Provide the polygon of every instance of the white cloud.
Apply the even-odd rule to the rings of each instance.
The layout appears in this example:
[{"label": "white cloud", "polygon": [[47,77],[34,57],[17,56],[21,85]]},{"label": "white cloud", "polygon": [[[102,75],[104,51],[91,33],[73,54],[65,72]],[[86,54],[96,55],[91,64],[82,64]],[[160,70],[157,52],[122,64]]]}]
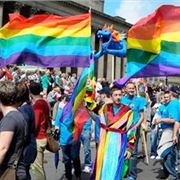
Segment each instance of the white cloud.
[{"label": "white cloud", "polygon": [[140,19],[150,14],[161,5],[164,4],[172,4],[179,5],[180,3],[180,2],[175,0],[171,0],[171,2],[169,2],[166,0],[161,0],[157,1],[153,0],[121,0],[121,2],[119,6],[115,11],[115,14],[118,16],[125,18],[127,22],[134,24],[135,23]]}]

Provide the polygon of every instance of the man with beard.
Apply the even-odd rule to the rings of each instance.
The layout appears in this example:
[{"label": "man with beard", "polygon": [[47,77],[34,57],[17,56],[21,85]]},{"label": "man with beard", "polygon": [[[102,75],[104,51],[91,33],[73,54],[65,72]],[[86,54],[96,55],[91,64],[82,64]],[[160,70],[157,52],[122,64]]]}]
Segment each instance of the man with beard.
[{"label": "man with beard", "polygon": [[132,111],[128,106],[121,104],[122,90],[115,86],[111,87],[111,96],[112,102],[107,104],[106,103],[100,104],[96,104],[93,99],[85,100],[87,109],[97,114],[99,118],[100,122],[100,134],[98,146],[97,150],[95,163],[93,168],[93,172],[91,178],[98,180],[121,179],[124,175],[124,168],[123,168],[125,160],[130,158],[132,152],[134,148],[134,131],[132,130],[133,124],[132,120],[133,118]]},{"label": "man with beard", "polygon": [[135,148],[132,154],[130,161],[128,176],[129,176],[128,179],[131,180],[135,180],[137,177],[137,163],[138,145],[138,141],[139,143],[141,125],[144,120],[144,110],[146,106],[146,99],[142,97],[137,97],[136,94],[136,87],[134,83],[132,82],[128,82],[126,86],[126,95],[122,97],[122,101],[121,99],[122,104],[124,104],[130,107],[132,110],[134,114],[133,121],[135,125],[135,140],[136,138],[135,144]]}]

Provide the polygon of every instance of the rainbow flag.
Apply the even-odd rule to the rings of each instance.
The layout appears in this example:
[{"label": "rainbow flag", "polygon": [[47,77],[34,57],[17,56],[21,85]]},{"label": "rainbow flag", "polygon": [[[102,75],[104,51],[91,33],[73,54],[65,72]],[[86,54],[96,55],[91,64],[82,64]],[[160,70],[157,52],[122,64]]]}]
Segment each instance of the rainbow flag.
[{"label": "rainbow flag", "polygon": [[10,21],[0,29],[0,67],[4,66],[8,64],[24,64],[40,66],[49,67],[88,67],[90,63],[91,47],[91,16],[89,13],[75,16],[64,17],[48,14],[35,15],[29,18],[26,18],[16,13],[10,15]]},{"label": "rainbow flag", "polygon": [[158,8],[155,12],[148,16],[142,19],[132,26],[128,33],[128,44],[127,73],[126,77],[118,81],[119,84],[123,83],[123,81],[126,81],[132,77],[141,77],[164,76],[173,76],[180,75],[180,14],[180,6],[165,5]]},{"label": "rainbow flag", "polygon": [[98,111],[99,113],[100,127],[100,137],[97,150],[96,157],[92,173],[90,179],[101,180],[107,180],[111,179],[114,180],[118,180],[122,179],[127,172],[128,168],[128,161],[127,163],[124,156],[126,151],[130,151],[132,153],[134,146],[134,133],[133,126],[134,128],[133,114],[129,107],[127,106],[122,105],[122,106],[118,113],[114,117],[113,110],[113,104],[106,104],[101,107],[102,108]]},{"label": "rainbow flag", "polygon": [[68,103],[64,108],[62,114],[60,118],[60,120],[67,128],[68,126],[69,131],[71,131],[73,137],[73,141],[77,141],[85,124],[90,117],[83,103],[86,92],[86,86],[87,80],[88,78],[92,79],[94,76],[94,60],[91,60],[90,63],[90,67],[85,68],[82,72],[75,86],[71,97],[69,102]]}]

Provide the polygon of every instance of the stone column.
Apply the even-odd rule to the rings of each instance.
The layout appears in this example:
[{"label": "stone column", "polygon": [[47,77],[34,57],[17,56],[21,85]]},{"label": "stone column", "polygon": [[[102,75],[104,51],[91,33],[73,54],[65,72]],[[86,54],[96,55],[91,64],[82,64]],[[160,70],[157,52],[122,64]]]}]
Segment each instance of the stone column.
[{"label": "stone column", "polygon": [[[103,76],[104,64],[104,56],[103,56],[97,60],[98,62],[97,76],[97,78],[103,78],[104,74]],[[101,44],[100,42],[99,49],[100,51],[101,47],[102,49]]]},{"label": "stone column", "polygon": [[107,60],[107,70],[106,68],[107,76],[107,80],[111,82],[112,82],[112,68],[115,68],[113,67],[112,66],[112,60],[113,56],[108,54],[107,57],[108,57]]},{"label": "stone column", "polygon": [[104,64],[104,56],[102,56],[102,57],[98,59],[98,64],[97,77],[99,78],[103,78],[103,74]]},{"label": "stone column", "polygon": [[79,67],[78,69],[77,67],[77,77],[79,77],[83,69],[84,68]]},{"label": "stone column", "polygon": [[2,27],[3,23],[2,25],[3,21],[3,4],[4,3],[0,2],[0,27]]},{"label": "stone column", "polygon": [[123,62],[124,62],[123,58],[120,58],[120,78],[124,77],[123,76]]},{"label": "stone column", "polygon": [[92,51],[96,50],[95,49],[95,34],[94,31],[91,35],[92,39],[91,38],[92,46]]},{"label": "stone column", "polygon": [[71,67],[66,67],[66,73],[71,73]]},{"label": "stone column", "polygon": [[115,71],[115,79],[119,79],[120,77],[120,68],[121,62],[121,58],[117,57],[116,58]]},{"label": "stone column", "polygon": [[125,58],[127,57],[123,58],[123,64],[122,69],[123,67],[123,74],[122,72],[123,78],[126,74],[127,68],[126,70],[127,64],[127,58]]},{"label": "stone column", "polygon": [[[96,37],[95,32],[92,32],[91,36],[92,38],[91,39],[92,53],[96,53],[95,52],[96,43],[95,45],[96,42],[96,38],[95,40]],[[95,61],[94,64],[94,76],[97,77],[98,75],[98,61]]]}]

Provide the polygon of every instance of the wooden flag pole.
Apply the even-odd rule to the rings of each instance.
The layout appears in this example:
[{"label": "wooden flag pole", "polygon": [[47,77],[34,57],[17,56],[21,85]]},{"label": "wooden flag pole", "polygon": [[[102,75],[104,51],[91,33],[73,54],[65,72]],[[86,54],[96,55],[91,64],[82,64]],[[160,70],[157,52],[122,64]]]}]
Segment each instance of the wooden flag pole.
[{"label": "wooden flag pole", "polygon": [[142,129],[141,133],[142,141],[144,148],[144,150],[146,158],[146,163],[149,164],[149,159],[148,155],[147,144],[145,136],[145,131]]}]

